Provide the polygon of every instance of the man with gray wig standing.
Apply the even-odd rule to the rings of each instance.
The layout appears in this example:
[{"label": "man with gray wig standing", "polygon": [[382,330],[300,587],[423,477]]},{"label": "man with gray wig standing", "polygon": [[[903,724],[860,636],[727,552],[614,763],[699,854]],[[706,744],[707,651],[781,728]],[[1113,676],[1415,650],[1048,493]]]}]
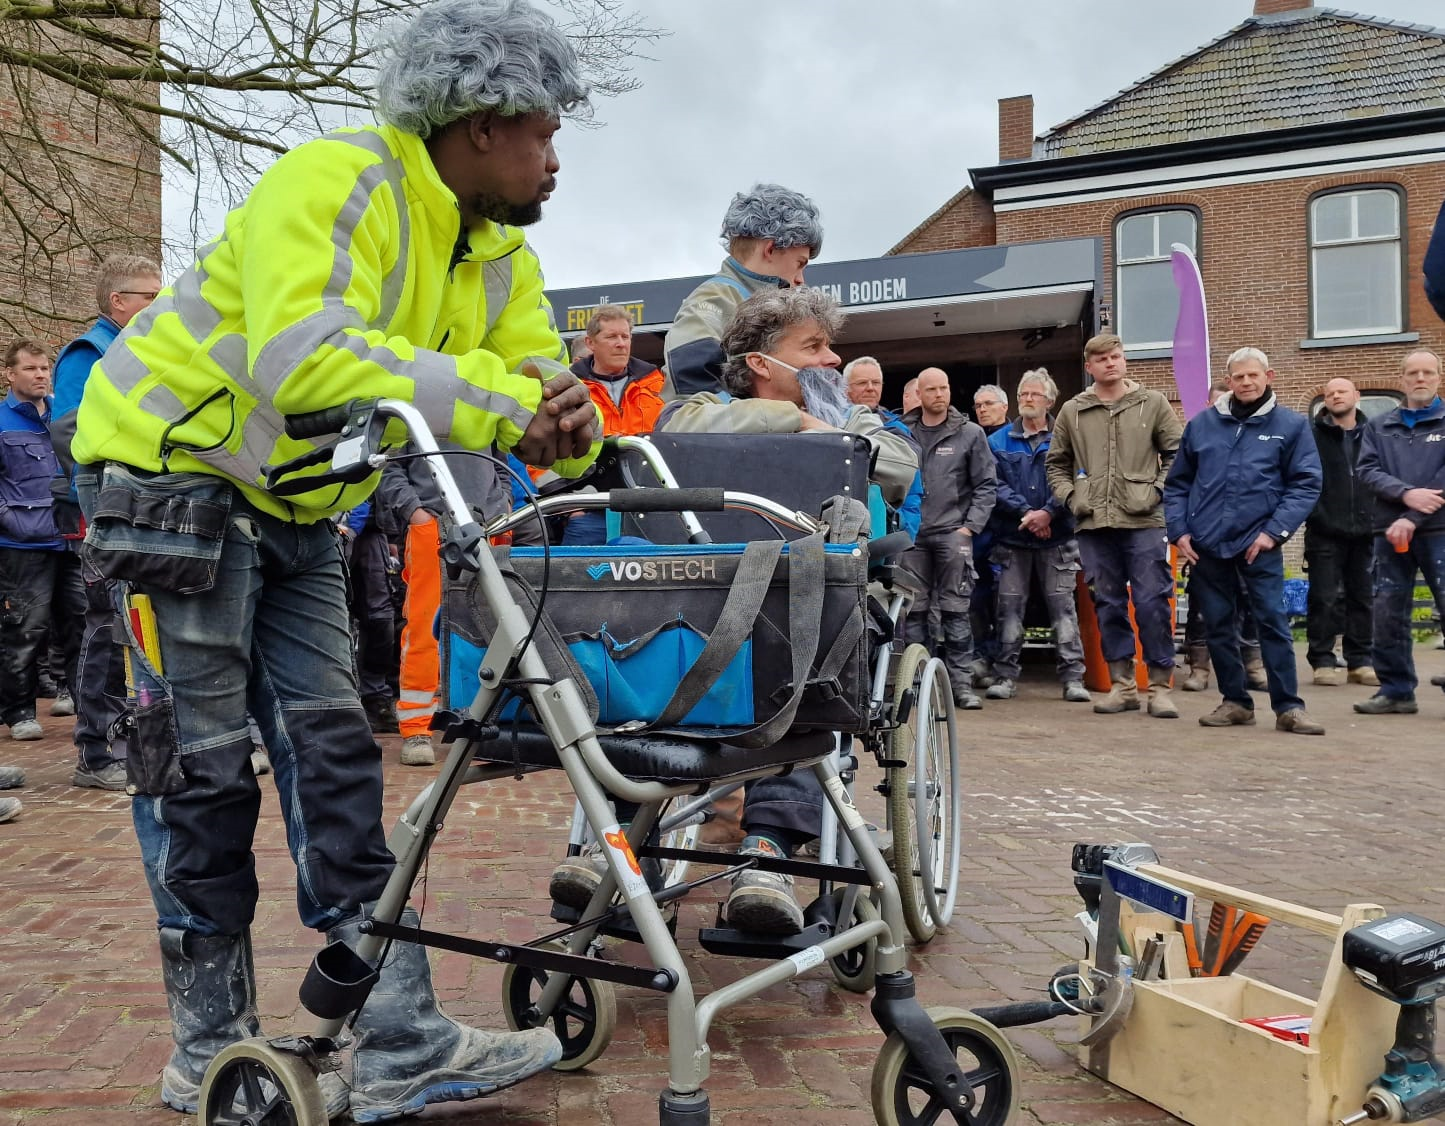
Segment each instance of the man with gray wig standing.
[{"label": "man with gray wig standing", "polygon": [[[266,473],[313,447],[284,435],[284,417],[335,408],[359,397],[411,400],[438,438],[475,451],[497,444],[526,462],[575,476],[595,459],[600,426],[587,390],[568,372],[537,262],[519,228],[537,221],[560,168],[552,143],[562,115],[585,103],[589,91],[569,42],[552,20],[523,0],[438,0],[413,12],[387,45],[377,84],[380,127],[342,130],[293,149],[270,167],[192,267],[133,320],[96,366],[85,388],[74,446],[78,463],[105,463],[99,503],[89,498],[88,556],[126,591],[148,597],[155,637],[129,646],[139,708],[129,756],[134,821],[157,916],[175,1049],[162,1074],[161,1097],[173,1109],[195,1113],[207,1064],[230,1043],[260,1034],[250,937],[259,891],[252,848],[262,797],[249,767],[248,702],[270,750],[298,877],[296,899],[303,923],[354,949],[395,865],[382,828],[382,755],[370,732],[351,668],[344,571],[331,516],[368,498],[379,478],[280,495]],[[551,1067],[562,1051],[549,1029],[488,1033],[453,1022],[437,1005],[424,946],[395,941],[352,1027],[351,1090],[322,1075],[328,1113],[374,1123],[420,1112],[428,1103],[478,1098]],[[406,908],[401,925],[418,927],[418,913]]]},{"label": "man with gray wig standing", "polygon": [[720,339],[737,309],[748,298],[765,291],[802,286],[805,266],[821,251],[823,233],[818,208],[808,197],[777,184],[757,184],[748,192],[735,195],[723,217],[721,236],[729,254],[713,277],[703,282],[684,300],[664,341],[667,399],[683,398],[696,393],[717,391],[721,385],[724,354]]}]

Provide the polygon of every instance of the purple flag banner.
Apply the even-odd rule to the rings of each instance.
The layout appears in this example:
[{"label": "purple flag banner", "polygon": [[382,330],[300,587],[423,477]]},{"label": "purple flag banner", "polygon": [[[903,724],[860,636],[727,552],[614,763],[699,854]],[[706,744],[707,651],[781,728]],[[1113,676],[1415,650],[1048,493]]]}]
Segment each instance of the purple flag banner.
[{"label": "purple flag banner", "polygon": [[1171,263],[1174,282],[1179,293],[1179,308],[1173,340],[1173,370],[1186,420],[1208,406],[1208,394],[1211,381],[1207,314],[1204,286],[1198,264],[1192,253],[1184,244],[1176,243],[1171,246]]}]

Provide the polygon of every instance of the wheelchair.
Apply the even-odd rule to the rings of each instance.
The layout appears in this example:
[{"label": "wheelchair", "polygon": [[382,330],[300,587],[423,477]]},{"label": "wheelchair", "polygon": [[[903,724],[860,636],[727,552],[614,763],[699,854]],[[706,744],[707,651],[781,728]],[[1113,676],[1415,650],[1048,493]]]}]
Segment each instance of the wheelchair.
[{"label": "wheelchair", "polygon": [[[873,663],[871,697],[878,709],[857,743],[879,755],[888,779],[888,820],[894,831],[894,868],[906,872],[904,896],[841,776],[857,763],[830,731],[797,731],[758,748],[647,731],[598,732],[582,674],[539,603],[506,576],[488,548],[488,537],[506,531],[506,520],[483,530],[463,499],[421,415],[406,402],[379,399],[287,420],[288,433],[297,438],[339,437],[271,473],[276,482],[300,466],[330,466],[299,481],[364,481],[385,461],[383,436],[389,424],[402,423],[438,485],[452,526],[441,551],[449,570],[468,573],[495,626],[480,661],[476,694],[465,711],[437,717],[447,755],[435,779],[400,817],[388,840],[397,865],[354,950],[340,941],[318,952],[301,986],[301,1002],[319,1020],[312,1033],[246,1040],[215,1058],[201,1086],[199,1118],[206,1124],[270,1123],[313,1126],[327,1121],[316,1076],[338,1067],[350,1019],[361,1009],[389,942],[411,942],[503,963],[505,1012],[514,1028],[551,1024],[564,1047],[558,1071],[578,1069],[601,1056],[611,1035],[618,983],[666,996],[669,1066],[658,1102],[659,1126],[707,1126],[710,1026],[721,1011],[821,965],[874,994],[870,1009],[886,1038],[872,1073],[872,1105],[880,1125],[944,1122],[1005,1126],[1018,1110],[1019,1068],[1011,1045],[988,1018],[960,1008],[924,1009],[916,997],[902,936],[936,931],[953,909],[960,843],[956,735],[947,678],[940,663],[911,646],[894,663],[888,644]],[[579,921],[526,943],[481,940],[399,924],[409,896],[461,786],[563,769],[591,834],[603,843],[608,872]],[[826,891],[809,909],[803,934],[740,944],[721,927],[698,936],[704,950],[769,958],[764,966],[699,998],[663,911],[670,899],[750,866],[818,881]],[[712,788],[803,768],[814,772],[835,827],[818,862],[716,853],[655,843],[654,829],[688,825]],[[707,540],[694,512],[731,506],[813,534],[827,529],[819,519],[765,498],[726,490],[670,487],[569,494],[536,502],[536,510],[603,508],[677,512],[695,543]],[[606,927],[624,924],[645,947],[645,965],[590,957]],[[644,859],[722,868],[699,879],[678,878],[656,890],[643,875]],[[877,580],[889,594],[892,619],[907,602],[906,581],[879,568]],[[507,697],[525,699],[531,722],[498,722]],[[639,804],[625,833],[618,827],[608,794]],[[677,485],[657,458],[664,485]]]}]

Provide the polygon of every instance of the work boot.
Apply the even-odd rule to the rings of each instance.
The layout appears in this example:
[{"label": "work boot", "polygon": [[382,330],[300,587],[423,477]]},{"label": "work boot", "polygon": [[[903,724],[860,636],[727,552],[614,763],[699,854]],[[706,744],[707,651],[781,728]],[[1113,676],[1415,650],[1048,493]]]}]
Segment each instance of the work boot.
[{"label": "work boot", "polygon": [[[562,1058],[562,1048],[555,1034],[545,1027],[506,1033],[493,1033],[458,1024],[443,1013],[435,999],[425,947],[394,940],[380,969],[380,978],[355,1018],[350,1109],[356,1123],[387,1121],[418,1113],[429,1103],[470,1100],[492,1093],[548,1069]],[[360,916],[331,928],[327,941],[344,941],[355,951],[362,940]],[[399,919],[402,927],[420,927],[416,912],[408,907]]]},{"label": "work boot", "polygon": [[1312,719],[1303,708],[1296,708],[1284,712],[1278,715],[1276,721],[1276,729],[1280,731],[1304,735],[1323,735],[1327,732],[1323,725]]},{"label": "work boot", "polygon": [[375,734],[399,734],[398,719],[394,701],[384,696],[365,697],[362,702],[371,731]]},{"label": "work boot", "polygon": [[1268,691],[1268,681],[1260,650],[1257,645],[1253,646],[1246,645],[1241,647],[1241,655],[1244,664],[1248,688],[1255,691]]},{"label": "work boot", "polygon": [[607,865],[599,844],[594,841],[583,846],[580,852],[566,858],[554,869],[549,884],[549,894],[553,901],[580,911],[585,909],[605,876]]},{"label": "work boot", "polygon": [[698,830],[698,842],[703,845],[716,846],[732,849],[741,844],[744,834],[741,825],[744,791],[740,788],[730,793],[716,797],[711,802],[712,816],[705,820]]},{"label": "work boot", "polygon": [[1392,697],[1377,693],[1366,700],[1353,704],[1353,710],[1358,713],[1370,715],[1387,714],[1416,714],[1419,706],[1413,697],[1407,698]]},{"label": "work boot", "polygon": [[49,715],[53,717],[69,717],[77,715],[74,700],[68,691],[61,691],[54,699],[49,709]]},{"label": "work boot", "polygon": [[971,679],[973,687],[987,689],[991,687],[996,683],[996,679],[992,674],[992,668],[990,662],[981,658],[973,661],[971,665],[972,675]]},{"label": "work boot", "polygon": [[1348,669],[1347,678],[1348,683],[1372,686],[1378,686],[1380,682],[1374,668],[1367,665]]},{"label": "work boot", "polygon": [[164,983],[171,1017],[174,1050],[162,1073],[161,1098],[168,1107],[186,1114],[197,1114],[201,1082],[212,1059],[232,1043],[260,1035],[260,1022],[257,1014],[255,975],[249,934],[205,936],[175,928],[161,928],[159,935]]},{"label": "work boot", "polygon": [[1209,714],[1199,717],[1199,725],[1207,727],[1249,726],[1255,724],[1255,717],[1253,709],[1227,700],[1222,702]]},{"label": "work boot", "polygon": [[[742,871],[732,877],[732,888],[724,908],[724,915],[729,926],[737,929],[775,933],[796,933],[803,928],[804,918],[793,891],[793,876],[750,868]],[[750,835],[739,849],[739,858],[751,855],[782,859],[784,854],[770,840]]]},{"label": "work boot", "polygon": [[435,764],[435,752],[430,736],[423,733],[406,737],[401,748],[400,761],[402,765],[411,766],[429,766]]},{"label": "work boot", "polygon": [[1017,686],[1014,680],[1007,678],[1002,678],[997,680],[986,689],[985,695],[990,699],[1011,699],[1017,697]]},{"label": "work boot", "polygon": [[1100,714],[1116,714],[1126,711],[1140,710],[1134,660],[1131,658],[1118,661],[1112,661],[1107,664],[1111,680],[1111,688],[1104,698],[1094,704],[1094,712]]},{"label": "work boot", "polygon": [[1344,683],[1343,671],[1336,666],[1323,666],[1313,670],[1312,681],[1315,686],[1338,686]]},{"label": "work boot", "polygon": [[0,766],[0,789],[16,788],[24,784],[26,775],[22,767],[10,766]]},{"label": "work boot", "polygon": [[1173,669],[1160,666],[1149,666],[1148,670],[1149,682],[1147,711],[1150,716],[1157,718],[1172,719],[1179,718],[1179,712],[1170,695],[1170,685]]},{"label": "work boot", "polygon": [[1211,666],[1209,651],[1206,645],[1189,645],[1187,651],[1187,660],[1189,667],[1189,675],[1181,682],[1180,687],[1183,691],[1190,692],[1206,691],[1209,687]]},{"label": "work boot", "polygon": [[260,744],[253,744],[249,759],[253,775],[260,777],[271,773],[272,769],[268,754],[264,746]]},{"label": "work boot", "polygon": [[10,797],[0,797],[0,823],[12,821],[18,817],[22,809],[22,804],[19,799]]},{"label": "work boot", "polygon": [[1071,680],[1063,683],[1062,697],[1065,701],[1070,702],[1086,703],[1091,702],[1091,697],[1083,683],[1077,680]]}]

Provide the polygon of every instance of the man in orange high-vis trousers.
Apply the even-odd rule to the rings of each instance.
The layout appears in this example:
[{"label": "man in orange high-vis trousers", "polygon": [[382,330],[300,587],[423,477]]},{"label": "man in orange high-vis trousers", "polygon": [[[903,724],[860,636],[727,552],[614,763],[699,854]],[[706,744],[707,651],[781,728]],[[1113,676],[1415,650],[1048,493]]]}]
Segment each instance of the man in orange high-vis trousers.
[{"label": "man in orange high-vis trousers", "polygon": [[[421,458],[394,461],[386,467],[377,495],[378,504],[385,509],[396,534],[405,536],[403,576],[406,590],[400,648],[399,690],[396,710],[402,739],[401,764],[416,766],[434,765],[435,753],[430,734],[440,682],[439,652],[434,625],[442,597],[442,576],[439,555],[440,533],[437,514],[445,507]],[[489,521],[510,510],[511,493],[505,474],[490,458],[453,452],[445,458],[467,501]],[[457,451],[457,447],[442,443],[442,450]]]}]

